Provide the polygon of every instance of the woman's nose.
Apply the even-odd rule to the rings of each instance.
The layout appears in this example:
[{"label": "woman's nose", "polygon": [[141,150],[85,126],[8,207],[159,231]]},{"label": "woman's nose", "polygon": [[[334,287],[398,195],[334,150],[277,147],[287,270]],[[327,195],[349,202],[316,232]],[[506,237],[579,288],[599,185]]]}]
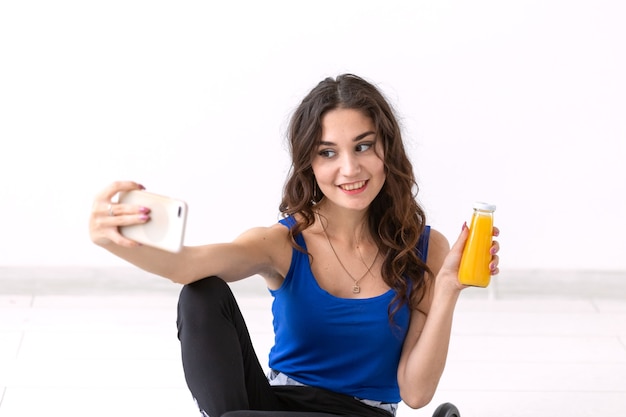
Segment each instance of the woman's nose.
[{"label": "woman's nose", "polygon": [[360,163],[358,159],[355,155],[348,154],[344,154],[344,156],[341,161],[341,174],[347,177],[354,176],[360,172]]}]

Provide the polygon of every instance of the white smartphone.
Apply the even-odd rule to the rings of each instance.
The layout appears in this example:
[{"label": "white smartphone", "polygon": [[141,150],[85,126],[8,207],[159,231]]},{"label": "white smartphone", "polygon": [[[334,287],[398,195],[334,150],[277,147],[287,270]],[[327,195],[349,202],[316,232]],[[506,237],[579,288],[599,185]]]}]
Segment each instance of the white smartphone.
[{"label": "white smartphone", "polygon": [[130,239],[146,245],[162,249],[171,252],[179,252],[183,245],[187,215],[187,205],[184,201],[144,191],[135,190],[126,192],[119,192],[118,203],[143,206],[150,209],[148,222],[141,224],[120,227],[121,234]]}]

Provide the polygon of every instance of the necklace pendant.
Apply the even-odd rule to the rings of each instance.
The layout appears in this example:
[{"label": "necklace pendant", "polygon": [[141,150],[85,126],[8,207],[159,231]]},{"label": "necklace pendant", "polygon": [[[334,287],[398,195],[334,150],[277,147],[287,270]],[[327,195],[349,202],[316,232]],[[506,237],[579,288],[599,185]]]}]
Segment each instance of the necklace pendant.
[{"label": "necklace pendant", "polygon": [[352,291],[355,295],[356,294],[360,293],[360,286],[357,284],[356,283],[353,287]]}]

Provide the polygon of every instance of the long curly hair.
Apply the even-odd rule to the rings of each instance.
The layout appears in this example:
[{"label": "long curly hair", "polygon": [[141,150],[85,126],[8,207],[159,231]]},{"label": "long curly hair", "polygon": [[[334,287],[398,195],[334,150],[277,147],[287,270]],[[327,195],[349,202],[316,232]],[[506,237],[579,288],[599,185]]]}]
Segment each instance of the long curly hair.
[{"label": "long curly hair", "polygon": [[420,258],[416,248],[420,236],[424,230],[426,221],[424,211],[416,201],[418,188],[411,163],[406,155],[399,125],[392,108],[378,88],[364,79],[352,74],[343,74],[334,78],[326,78],[310,91],[297,108],[291,118],[287,134],[292,161],[279,209],[283,216],[299,214],[299,222],[291,228],[292,244],[297,247],[294,237],[314,223],[314,205],[324,197],[315,180],[312,168],[312,160],[321,140],[323,116],[329,111],[338,108],[359,110],[371,118],[376,129],[377,138],[383,142],[386,182],[368,209],[368,224],[369,230],[383,257],[382,276],[385,283],[397,293],[389,308],[390,321],[400,307],[408,302],[411,309],[415,309],[424,296],[425,279],[431,274],[428,267]]}]

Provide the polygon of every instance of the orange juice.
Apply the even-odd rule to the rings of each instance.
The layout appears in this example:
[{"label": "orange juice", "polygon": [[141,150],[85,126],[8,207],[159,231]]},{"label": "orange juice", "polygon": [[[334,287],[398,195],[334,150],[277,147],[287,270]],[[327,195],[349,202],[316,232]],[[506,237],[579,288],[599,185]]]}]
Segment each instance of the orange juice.
[{"label": "orange juice", "polygon": [[489,267],[491,257],[490,250],[492,242],[493,226],[493,211],[495,211],[495,206],[490,204],[482,203],[475,203],[469,231],[469,235],[464,248],[459,270],[459,280],[462,284],[467,285],[481,287],[486,287],[489,285],[491,274]]}]

